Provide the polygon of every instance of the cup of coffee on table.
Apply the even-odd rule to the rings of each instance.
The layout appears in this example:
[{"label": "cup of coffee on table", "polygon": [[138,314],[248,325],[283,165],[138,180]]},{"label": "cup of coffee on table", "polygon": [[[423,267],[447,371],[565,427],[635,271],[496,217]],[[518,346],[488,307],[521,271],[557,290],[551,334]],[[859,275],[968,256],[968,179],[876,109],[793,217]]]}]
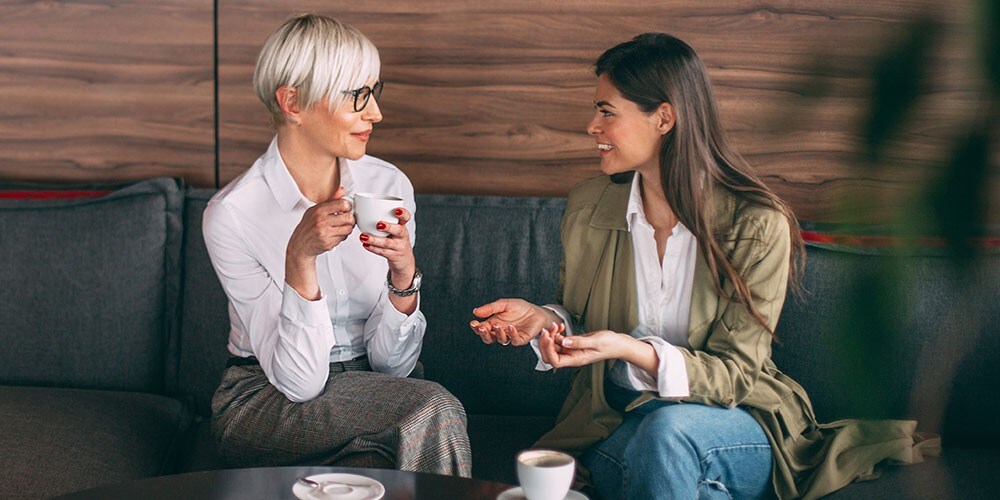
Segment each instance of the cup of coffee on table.
[{"label": "cup of coffee on table", "polygon": [[354,213],[357,226],[364,233],[382,237],[389,236],[387,232],[378,230],[376,226],[379,221],[395,224],[398,219],[394,213],[395,209],[403,207],[403,200],[398,197],[384,194],[368,193],[357,193],[354,197]]},{"label": "cup of coffee on table", "polygon": [[537,449],[521,451],[516,458],[517,476],[525,497],[529,500],[564,500],[569,490],[575,473],[575,461],[573,457],[567,454],[552,450]]}]

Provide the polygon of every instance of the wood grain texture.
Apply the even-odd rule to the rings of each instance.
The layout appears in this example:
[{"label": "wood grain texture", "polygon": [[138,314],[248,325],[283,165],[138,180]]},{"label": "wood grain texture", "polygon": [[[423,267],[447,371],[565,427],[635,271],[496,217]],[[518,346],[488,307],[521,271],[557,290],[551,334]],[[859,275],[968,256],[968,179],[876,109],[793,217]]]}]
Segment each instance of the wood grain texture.
[{"label": "wood grain texture", "polygon": [[[726,130],[737,147],[779,194],[789,200],[804,220],[844,220],[849,209],[869,220],[886,220],[906,204],[921,180],[932,178],[951,152],[953,139],[968,128],[977,109],[982,78],[977,69],[969,19],[975,14],[969,2],[943,6],[924,1],[838,2],[834,1],[618,2],[583,1],[544,2],[512,0],[485,2],[383,0],[379,2],[313,1],[286,2],[222,0],[219,4],[220,82],[220,173],[224,182],[244,171],[264,149],[272,134],[265,112],[250,90],[254,60],[264,39],[289,13],[309,11],[332,15],[361,29],[380,48],[387,91],[383,97],[384,121],[378,126],[368,151],[396,164],[410,176],[418,192],[564,196],[575,182],[600,173],[594,142],[583,131],[590,117],[594,82],[592,63],[603,50],[644,31],[664,31],[677,35],[694,46],[709,67]],[[917,107],[900,133],[890,138],[884,157],[875,165],[858,160],[862,146],[860,131],[870,106],[871,75],[881,49],[903,38],[910,21],[923,15],[937,19],[944,27],[944,42],[933,51],[934,71],[927,77]],[[878,200],[862,207],[846,200]],[[1000,209],[992,209],[990,219],[1000,223]]]},{"label": "wood grain texture", "polygon": [[7,1],[0,4],[0,179],[60,182],[117,181],[161,176],[182,177],[197,185],[215,184],[214,106],[213,2],[209,0],[97,0],[93,1]]},{"label": "wood grain texture", "polygon": [[[312,11],[332,15],[358,27],[380,47],[387,90],[383,98],[384,121],[377,126],[369,151],[403,168],[419,192],[564,196],[575,182],[600,173],[594,143],[583,131],[592,113],[593,61],[605,49],[646,30],[674,33],[696,48],[708,66],[725,126],[733,142],[773,188],[807,220],[842,220],[850,198],[877,201],[857,212],[875,222],[901,209],[922,180],[934,178],[981,108],[982,75],[975,58],[973,1],[879,0],[853,3],[829,0],[689,2],[685,1],[507,0],[480,2],[450,0],[355,2],[335,1],[219,0],[218,5],[219,60],[220,174],[224,183],[246,170],[265,148],[272,134],[265,112],[250,90],[254,60],[267,34],[293,12]],[[164,175],[184,177],[193,185],[212,186],[214,180],[212,19],[213,3],[205,0],[131,1],[99,0],[70,2],[14,0],[0,4],[0,179],[75,181],[123,180]],[[922,82],[921,94],[904,127],[889,142],[878,163],[860,161],[862,127],[870,106],[871,75],[880,51],[904,38],[911,19],[930,15],[943,25],[943,39],[932,51],[933,69]],[[1000,182],[995,168],[988,184],[995,200]],[[994,201],[988,219],[1000,224],[1000,209]]]}]

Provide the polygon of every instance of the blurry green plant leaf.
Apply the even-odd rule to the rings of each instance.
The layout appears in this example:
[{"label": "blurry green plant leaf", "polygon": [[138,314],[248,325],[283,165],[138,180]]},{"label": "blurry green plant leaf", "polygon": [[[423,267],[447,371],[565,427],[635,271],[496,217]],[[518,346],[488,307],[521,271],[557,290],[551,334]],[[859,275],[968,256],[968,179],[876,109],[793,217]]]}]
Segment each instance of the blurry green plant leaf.
[{"label": "blurry green plant leaf", "polygon": [[866,156],[872,165],[877,167],[885,143],[906,121],[915,101],[924,91],[930,52],[940,30],[938,24],[928,19],[923,19],[913,24],[906,37],[902,42],[888,50],[878,61],[874,71],[870,113],[862,131]]}]

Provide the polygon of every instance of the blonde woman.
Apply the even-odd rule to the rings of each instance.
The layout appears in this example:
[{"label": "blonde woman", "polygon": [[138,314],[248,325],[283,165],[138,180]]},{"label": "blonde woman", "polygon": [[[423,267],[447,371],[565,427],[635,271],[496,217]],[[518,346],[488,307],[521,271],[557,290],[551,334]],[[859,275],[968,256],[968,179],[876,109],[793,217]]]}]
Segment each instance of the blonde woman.
[{"label": "blonde woman", "polygon": [[[382,115],[378,100],[383,88],[378,50],[360,31],[328,17],[308,14],[290,18],[266,39],[254,72],[254,91],[270,112],[277,132],[266,152],[249,169],[214,196],[204,214],[204,236],[212,262],[228,298],[231,324],[228,349],[232,356],[213,400],[213,428],[223,458],[237,466],[307,464],[374,467],[470,476],[471,460],[464,410],[457,399],[436,383],[408,378],[419,357],[427,322],[419,308],[420,276],[413,253],[415,228],[413,187],[405,175],[393,165],[365,154],[367,144]],[[361,233],[354,225],[351,200],[357,192],[387,193],[405,200],[395,211],[396,220],[381,221],[378,228],[389,233],[387,237]]]}]

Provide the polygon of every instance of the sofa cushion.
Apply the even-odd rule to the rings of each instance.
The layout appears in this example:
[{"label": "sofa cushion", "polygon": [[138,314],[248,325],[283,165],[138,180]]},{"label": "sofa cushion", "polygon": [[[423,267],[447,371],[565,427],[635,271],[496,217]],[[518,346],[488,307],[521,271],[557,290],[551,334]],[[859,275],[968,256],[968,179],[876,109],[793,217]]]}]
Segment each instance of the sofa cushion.
[{"label": "sofa cushion", "polygon": [[161,474],[170,469],[173,442],[189,423],[189,414],[180,402],[159,395],[114,391],[0,386],[0,459],[0,498],[23,497],[43,498],[101,485]]},{"label": "sofa cushion", "polygon": [[473,308],[501,297],[520,297],[538,304],[555,303],[561,254],[559,229],[566,199],[516,197],[417,195],[417,239],[415,249],[417,263],[424,275],[421,294],[421,308],[429,323],[421,356],[428,379],[441,383],[461,400],[469,413],[508,415],[556,415],[568,391],[572,370],[560,370],[556,373],[537,372],[533,369],[537,360],[530,347],[486,346],[469,328]]},{"label": "sofa cushion", "polygon": [[1000,431],[995,424],[995,416],[1000,410],[1000,386],[993,384],[995,363],[1000,356],[1000,307],[1000,255],[995,248],[981,246],[979,258],[963,263],[947,257],[942,248],[856,247],[825,242],[809,246],[804,283],[807,293],[801,298],[788,296],[776,332],[779,343],[774,347],[774,359],[780,369],[799,381],[809,393],[821,422],[850,417],[918,419],[921,430],[942,434],[943,446],[1000,445]]},{"label": "sofa cushion", "polygon": [[[0,184],[0,191],[19,192],[19,196],[0,197],[0,260],[9,264],[0,267],[0,341],[0,383],[157,391],[162,389],[166,354],[171,341],[179,283],[180,218],[181,202],[176,180],[160,179],[107,187],[101,196],[23,196],[24,192],[40,190],[41,186],[24,184]],[[46,191],[60,193],[46,186]]]}]

